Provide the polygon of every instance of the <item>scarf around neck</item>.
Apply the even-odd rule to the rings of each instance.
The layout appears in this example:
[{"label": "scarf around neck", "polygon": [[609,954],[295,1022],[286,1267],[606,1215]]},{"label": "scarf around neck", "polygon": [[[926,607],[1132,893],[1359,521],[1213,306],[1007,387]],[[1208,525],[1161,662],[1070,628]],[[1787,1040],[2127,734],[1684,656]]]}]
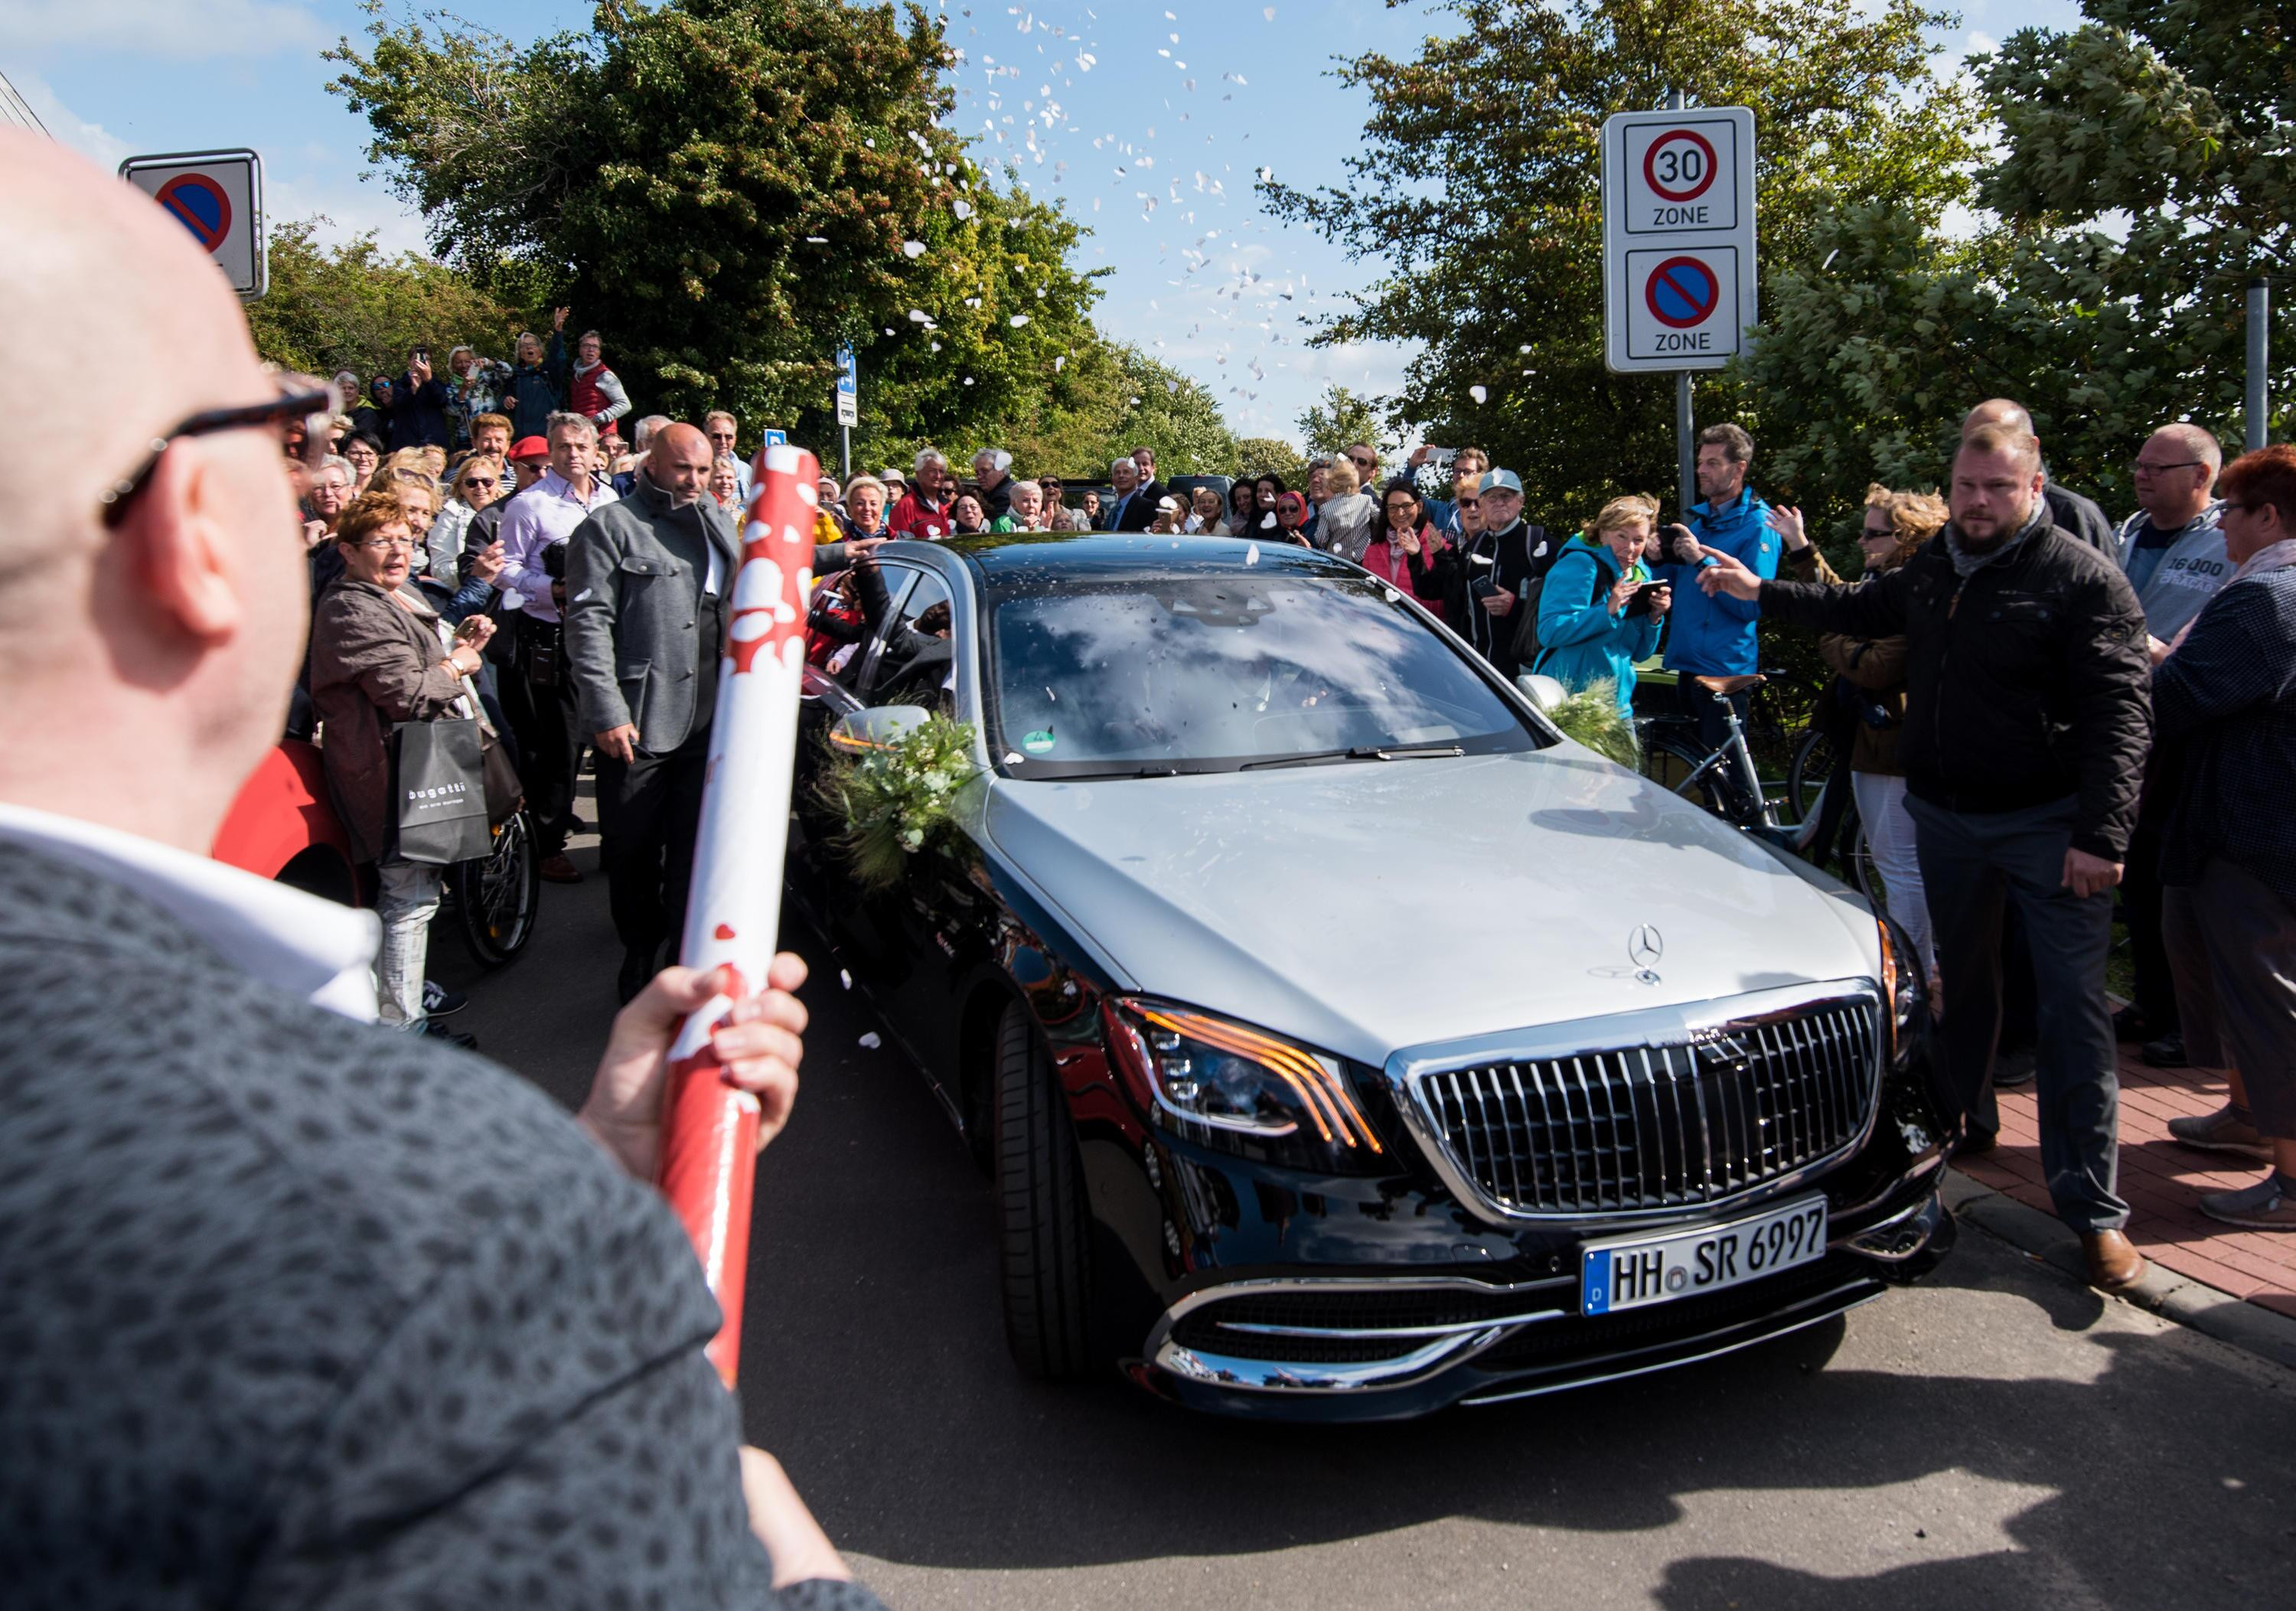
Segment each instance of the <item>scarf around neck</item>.
[{"label": "scarf around neck", "polygon": [[2012,537],[1990,549],[1974,555],[1964,548],[1957,524],[1949,522],[1944,529],[1948,555],[1959,579],[1965,581],[1986,566],[2007,556],[2038,531],[2048,528],[2053,522],[2046,501],[2038,498],[2030,518]]}]

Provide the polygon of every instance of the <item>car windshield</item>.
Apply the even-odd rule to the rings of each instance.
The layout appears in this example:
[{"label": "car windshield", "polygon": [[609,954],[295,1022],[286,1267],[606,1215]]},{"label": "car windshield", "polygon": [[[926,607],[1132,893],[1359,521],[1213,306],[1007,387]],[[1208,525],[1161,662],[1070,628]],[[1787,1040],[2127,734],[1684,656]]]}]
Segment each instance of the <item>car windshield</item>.
[{"label": "car windshield", "polygon": [[1093,578],[1033,584],[996,598],[990,612],[989,742],[1009,775],[1030,779],[1234,770],[1248,767],[1538,749],[1544,742],[1484,678],[1382,583],[1365,576],[1325,577],[1274,572],[1263,577]]}]

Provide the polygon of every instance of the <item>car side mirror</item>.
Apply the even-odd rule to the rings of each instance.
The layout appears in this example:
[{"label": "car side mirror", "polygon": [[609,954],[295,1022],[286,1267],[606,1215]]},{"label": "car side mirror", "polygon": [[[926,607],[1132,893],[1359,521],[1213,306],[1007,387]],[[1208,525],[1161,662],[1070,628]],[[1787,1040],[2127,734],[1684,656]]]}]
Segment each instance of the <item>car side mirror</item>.
[{"label": "car side mirror", "polygon": [[887,748],[929,721],[931,714],[925,708],[911,705],[890,705],[855,711],[841,717],[831,728],[830,742],[834,747],[851,752]]},{"label": "car side mirror", "polygon": [[1557,679],[1543,674],[1525,673],[1515,678],[1516,687],[1543,713],[1550,713],[1560,707],[1567,698],[1566,690]]}]

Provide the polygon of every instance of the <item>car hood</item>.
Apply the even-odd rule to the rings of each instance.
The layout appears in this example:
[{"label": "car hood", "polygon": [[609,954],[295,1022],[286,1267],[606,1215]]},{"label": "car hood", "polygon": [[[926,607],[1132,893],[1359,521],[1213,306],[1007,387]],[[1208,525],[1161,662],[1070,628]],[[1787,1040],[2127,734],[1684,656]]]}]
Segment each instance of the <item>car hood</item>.
[{"label": "car hood", "polygon": [[[1657,1006],[1702,1001],[1797,982],[1874,975],[1879,961],[1874,921],[1857,897],[1632,773],[1568,744],[1536,752],[1123,780],[993,782],[980,824],[995,847],[1098,949],[1128,988],[1224,1013],[1371,1064],[1404,1048]],[[1644,979],[1628,952],[1629,935],[1648,924],[1664,948]]]}]

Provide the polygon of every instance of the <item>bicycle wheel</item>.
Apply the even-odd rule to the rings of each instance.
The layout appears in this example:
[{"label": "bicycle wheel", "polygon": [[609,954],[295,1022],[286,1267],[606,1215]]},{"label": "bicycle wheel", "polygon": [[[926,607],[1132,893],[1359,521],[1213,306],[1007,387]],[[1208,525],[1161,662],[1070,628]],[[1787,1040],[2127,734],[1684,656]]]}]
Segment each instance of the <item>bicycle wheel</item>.
[{"label": "bicycle wheel", "polygon": [[1843,824],[1843,838],[1846,880],[1869,898],[1878,910],[1886,910],[1887,893],[1884,881],[1874,856],[1862,820],[1853,814]]},{"label": "bicycle wheel", "polygon": [[451,870],[457,916],[464,941],[476,960],[489,969],[513,961],[531,938],[536,924],[541,890],[540,862],[529,815],[521,809],[494,831],[494,850],[486,859],[456,864]]},{"label": "bicycle wheel", "polygon": [[1827,781],[1832,777],[1835,764],[1833,748],[1823,731],[1814,728],[1804,735],[1795,750],[1788,770],[1785,798],[1797,821],[1806,820],[1816,809]]},{"label": "bicycle wheel", "polygon": [[1685,790],[1682,784],[1704,763],[1706,756],[1692,744],[1668,736],[1654,736],[1645,743],[1644,774],[1662,786],[1726,821],[1736,822],[1718,783],[1718,769],[1709,769]]}]

